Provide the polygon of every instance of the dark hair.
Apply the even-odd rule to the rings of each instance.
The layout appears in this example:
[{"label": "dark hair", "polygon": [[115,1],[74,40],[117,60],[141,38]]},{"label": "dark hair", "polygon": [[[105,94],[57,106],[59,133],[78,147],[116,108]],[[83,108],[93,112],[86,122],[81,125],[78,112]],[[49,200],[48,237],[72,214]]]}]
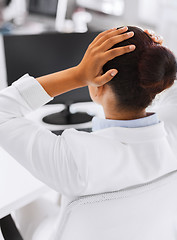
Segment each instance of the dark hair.
[{"label": "dark hair", "polygon": [[132,44],[136,45],[136,51],[117,57],[110,61],[106,63],[103,67],[103,71],[104,73],[110,69],[117,69],[118,73],[111,81],[107,83],[112,89],[118,101],[119,106],[125,109],[130,110],[138,110],[146,108],[152,101],[155,98],[156,94],[161,92],[165,89],[173,85],[174,81],[176,78],[176,61],[175,57],[172,52],[168,49],[155,43],[147,34],[140,29],[136,27],[129,26],[127,31],[133,31],[135,36],[130,39],[126,40],[113,46],[114,48],[127,45]]}]

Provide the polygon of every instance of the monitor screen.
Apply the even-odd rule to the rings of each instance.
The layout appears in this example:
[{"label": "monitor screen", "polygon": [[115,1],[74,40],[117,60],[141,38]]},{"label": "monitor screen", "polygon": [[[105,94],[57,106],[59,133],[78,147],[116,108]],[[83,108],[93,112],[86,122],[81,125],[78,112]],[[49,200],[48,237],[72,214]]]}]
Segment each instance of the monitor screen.
[{"label": "monitor screen", "polygon": [[11,0],[4,0],[3,2],[4,6],[6,6],[10,4]]},{"label": "monitor screen", "polygon": [[[4,44],[8,85],[10,85],[24,74],[29,73],[31,76],[38,77],[75,66],[80,62],[89,44],[94,38],[98,33],[96,32],[89,32],[85,33],[48,33],[37,35],[4,35]],[[49,103],[60,103],[69,104],[79,102],[86,102],[91,101],[88,91],[87,87],[78,89],[68,92],[56,97]]]},{"label": "monitor screen", "polygon": [[29,12],[32,13],[43,15],[46,15],[55,17],[57,12],[57,10],[58,0],[30,0],[29,3]]}]

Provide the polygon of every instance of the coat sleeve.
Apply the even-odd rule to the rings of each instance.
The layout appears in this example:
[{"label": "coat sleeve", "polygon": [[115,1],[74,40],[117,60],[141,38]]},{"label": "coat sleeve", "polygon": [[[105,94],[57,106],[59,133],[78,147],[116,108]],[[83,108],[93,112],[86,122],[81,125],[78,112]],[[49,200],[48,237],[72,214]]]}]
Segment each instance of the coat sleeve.
[{"label": "coat sleeve", "polygon": [[[173,85],[169,88],[165,90],[161,93],[157,95],[152,104],[149,108],[150,109],[156,110],[159,115],[161,115],[162,112],[166,112],[167,113],[170,108],[173,108],[173,110],[177,107],[177,80],[175,80]],[[173,116],[174,115],[176,115],[176,111],[173,111]]]},{"label": "coat sleeve", "polygon": [[174,137],[172,138],[176,139],[177,137],[176,133],[177,131],[177,80],[175,80],[174,84],[170,88],[165,90],[160,94],[158,94],[152,104],[148,109],[149,110],[157,113],[160,120],[161,121],[163,121],[166,129],[169,135]]},{"label": "coat sleeve", "polygon": [[31,111],[32,111],[43,105],[52,99],[46,92],[38,82],[27,74],[15,82],[9,87],[0,92],[0,144],[8,153],[37,178],[62,194],[69,196],[75,196],[80,194],[85,186],[85,183],[79,174],[78,167],[71,154],[65,138],[65,133],[61,136],[57,136],[53,134],[48,130],[38,125],[31,121],[27,120],[24,116]]}]

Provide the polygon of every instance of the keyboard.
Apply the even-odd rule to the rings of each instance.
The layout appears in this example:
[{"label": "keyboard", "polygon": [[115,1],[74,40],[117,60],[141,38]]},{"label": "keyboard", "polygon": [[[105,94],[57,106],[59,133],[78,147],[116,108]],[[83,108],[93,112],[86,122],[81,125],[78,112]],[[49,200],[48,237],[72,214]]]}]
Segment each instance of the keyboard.
[{"label": "keyboard", "polygon": [[[84,131],[89,133],[92,132],[92,128],[84,128],[80,129],[75,129],[79,131]],[[57,135],[61,135],[64,130],[52,130],[51,132]]]}]

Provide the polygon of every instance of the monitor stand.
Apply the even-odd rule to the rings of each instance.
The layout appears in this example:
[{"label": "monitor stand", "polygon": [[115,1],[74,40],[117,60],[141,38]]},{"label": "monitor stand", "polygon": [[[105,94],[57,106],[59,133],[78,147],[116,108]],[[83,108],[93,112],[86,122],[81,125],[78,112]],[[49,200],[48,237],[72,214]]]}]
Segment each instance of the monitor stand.
[{"label": "monitor stand", "polygon": [[65,107],[65,109],[63,111],[51,114],[46,116],[42,119],[45,123],[49,124],[60,125],[75,125],[83,123],[90,122],[92,120],[93,116],[87,115],[89,114],[83,112],[71,113],[70,110],[70,104],[66,104]]}]

